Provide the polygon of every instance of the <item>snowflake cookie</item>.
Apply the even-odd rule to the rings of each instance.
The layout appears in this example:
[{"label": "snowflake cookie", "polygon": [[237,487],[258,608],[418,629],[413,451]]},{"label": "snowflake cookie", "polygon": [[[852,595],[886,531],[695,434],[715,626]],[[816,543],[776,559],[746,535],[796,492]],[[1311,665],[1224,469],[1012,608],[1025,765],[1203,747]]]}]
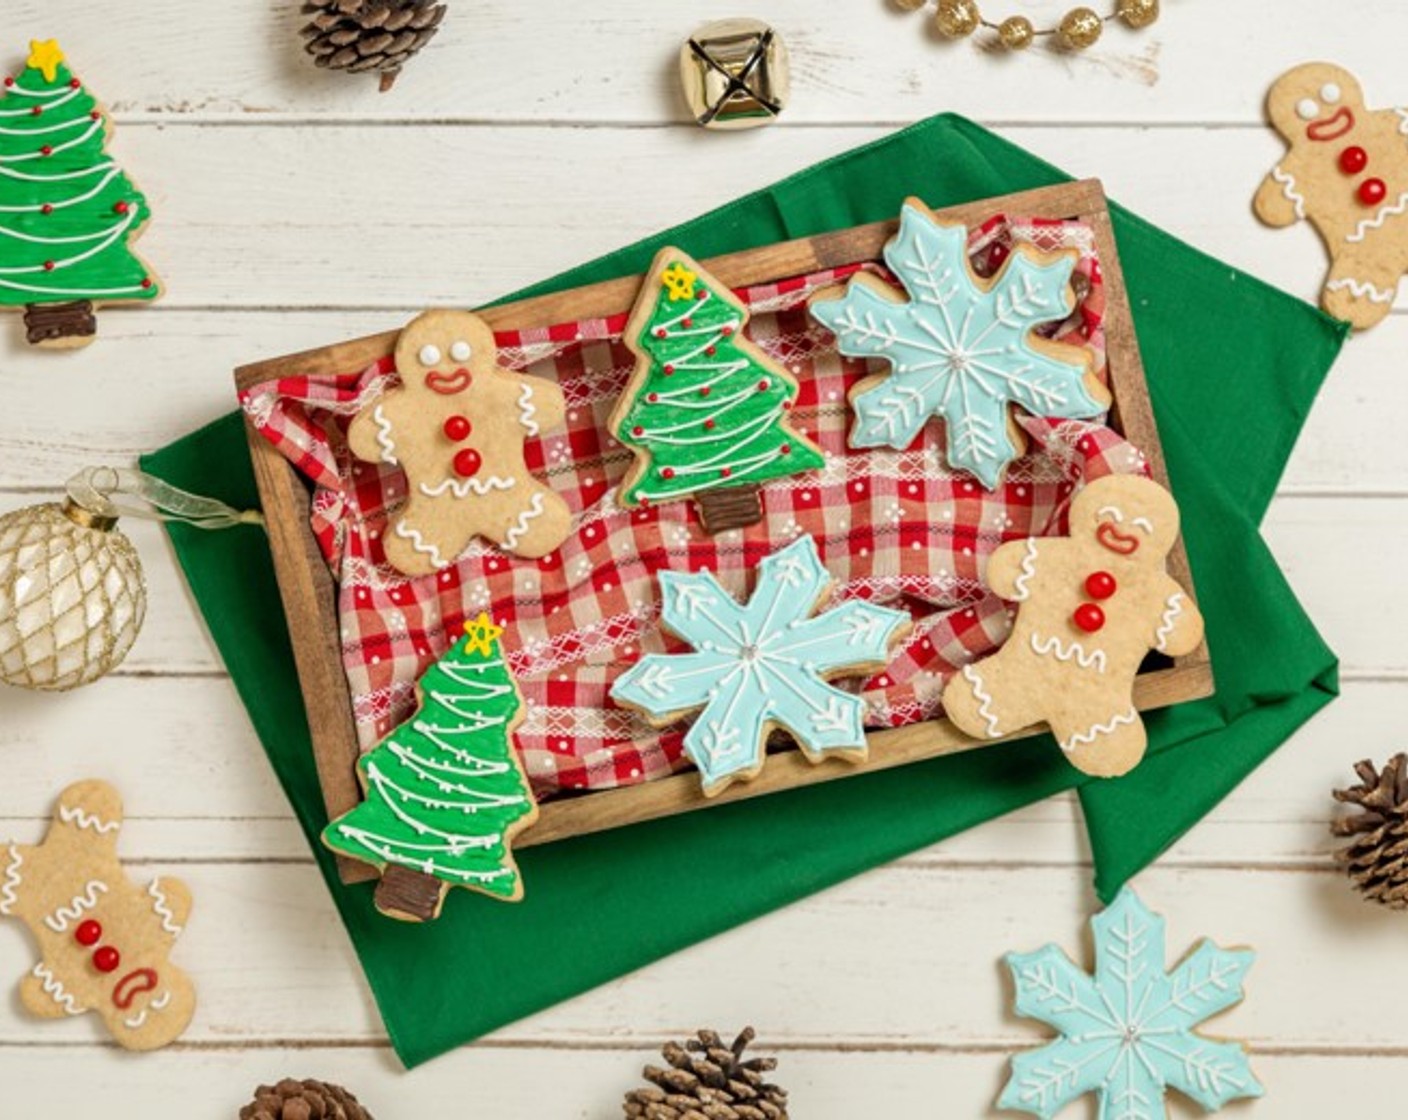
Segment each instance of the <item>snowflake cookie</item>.
[{"label": "snowflake cookie", "polygon": [[830,678],[865,673],[883,667],[892,644],[910,629],[909,615],[856,599],[811,618],[833,582],[808,535],[762,560],[755,590],[747,604],[738,604],[708,571],[692,574],[665,571],[660,574],[662,626],[691,644],[697,652],[676,655],[652,654],[643,657],[617,680],[610,695],[619,704],[643,712],[657,727],[672,723],[696,709],[704,709],[684,739],[685,751],[701,772],[705,796],[715,796],[734,781],[754,778],[762,769],[768,735],[775,726],[789,732],[812,763],[833,755],[862,761],[867,754],[862,698],[828,684]]},{"label": "snowflake cookie", "polygon": [[811,304],[812,315],[834,333],[842,355],[883,359],[891,365],[891,373],[862,380],[849,395],[856,414],[850,446],[908,448],[932,416],[945,420],[949,465],[975,475],[989,490],[996,487],[1009,463],[1022,452],[1023,437],[1008,409],[1012,403],[1037,416],[1065,419],[1095,418],[1109,406],[1109,395],[1093,373],[1093,356],[1087,348],[1049,341],[1032,334],[1039,324],[1065,319],[1076,303],[1070,280],[1077,254],[1071,251],[1048,255],[1019,243],[998,274],[986,282],[969,265],[965,226],[941,222],[918,199],[909,199],[902,212],[899,234],[884,247],[885,262],[903,285],[910,299],[868,273],[854,277],[842,298],[820,297]]},{"label": "snowflake cookie", "polygon": [[1005,958],[1016,987],[1016,1013],[1054,1026],[1061,1036],[1047,1045],[1012,1058],[1012,1075],[998,1101],[999,1108],[1025,1112],[1048,1120],[1079,1095],[1098,1093],[1100,1120],[1164,1120],[1166,1090],[1172,1087],[1211,1112],[1238,1098],[1262,1096],[1264,1090],[1251,1071],[1244,1048],[1236,1042],[1214,1041],[1194,1032],[1195,1026],[1241,1001],[1243,979],[1255,957],[1249,949],[1225,950],[1205,940],[1170,973],[1166,973],[1164,919],[1150,912],[1131,890],[1123,890],[1113,904],[1092,919],[1096,959],[1094,977],[1083,972],[1055,945]]}]

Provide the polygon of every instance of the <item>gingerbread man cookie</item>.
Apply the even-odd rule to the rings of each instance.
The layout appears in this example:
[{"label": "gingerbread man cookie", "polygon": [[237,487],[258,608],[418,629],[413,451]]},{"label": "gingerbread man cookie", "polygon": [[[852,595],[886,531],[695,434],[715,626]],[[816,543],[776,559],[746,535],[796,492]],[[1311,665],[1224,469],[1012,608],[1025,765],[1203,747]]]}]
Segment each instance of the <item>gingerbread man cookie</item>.
[{"label": "gingerbread man cookie", "polygon": [[185,924],[193,904],[190,892],[181,881],[162,877],[140,886],[129,881],[115,851],[123,811],[118,793],[105,782],[90,780],[69,786],[60,797],[48,835],[40,846],[0,845],[0,914],[25,922],[38,943],[41,959],[20,984],[20,1001],[27,1010],[40,1018],[60,1018],[90,1011],[99,1014],[120,1046],[138,1052],[168,1045],[184,1032],[195,1010],[195,988],[187,975],[170,963],[168,955]]},{"label": "gingerbread man cookie", "polygon": [[1169,492],[1141,476],[1117,475],[1091,482],[1071,503],[1069,538],[1036,538],[1004,544],[990,557],[986,579],[994,593],[1019,605],[1010,638],[995,655],[954,675],[943,691],[946,716],[965,733],[982,738],[1001,738],[1046,721],[1071,762],[1083,772],[1102,777],[1119,776],[1136,766],[1146,749],[1146,731],[1132,700],[1135,676],[1150,649],[1176,657],[1194,651],[1203,639],[1203,620],[1190,594],[1167,573],[1165,563],[1179,532],[1179,511]]},{"label": "gingerbread man cookie", "polygon": [[529,473],[524,456],[523,440],[562,423],[566,411],[561,388],[543,379],[519,375],[497,365],[494,337],[489,325],[472,313],[442,310],[422,314],[401,331],[394,358],[403,383],[364,408],[352,421],[348,435],[350,449],[360,459],[402,466],[408,479],[407,503],[392,520],[385,541],[386,559],[398,570],[410,576],[433,573],[452,564],[476,536],[484,536],[505,551],[529,558],[541,557],[559,546],[569,533],[571,517],[565,501]]},{"label": "gingerbread man cookie", "polygon": [[1279,228],[1307,218],[1325,241],[1332,266],[1320,297],[1324,310],[1361,330],[1373,326],[1390,313],[1402,274],[1408,270],[1408,109],[1367,109],[1358,80],[1342,68],[1328,63],[1310,63],[1294,68],[1277,80],[1268,94],[1267,111],[1272,124],[1288,143],[1289,151],[1262,183],[1255,198],[1255,211],[1262,221]]}]

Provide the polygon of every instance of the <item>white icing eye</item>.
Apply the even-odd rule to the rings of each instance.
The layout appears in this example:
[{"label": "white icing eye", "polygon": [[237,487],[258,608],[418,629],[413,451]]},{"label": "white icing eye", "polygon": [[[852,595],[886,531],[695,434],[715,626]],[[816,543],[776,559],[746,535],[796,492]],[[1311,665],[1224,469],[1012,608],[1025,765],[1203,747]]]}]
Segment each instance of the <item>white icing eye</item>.
[{"label": "white icing eye", "polygon": [[1109,506],[1099,508],[1096,515],[1097,520],[1109,519],[1117,523],[1123,522],[1123,515],[1119,507]]},{"label": "white icing eye", "polygon": [[1296,110],[1297,115],[1303,120],[1310,121],[1318,117],[1320,109],[1319,105],[1313,98],[1306,98],[1301,100],[1297,103]]},{"label": "white icing eye", "polygon": [[1150,519],[1142,517],[1138,517],[1133,520],[1132,524],[1152,536],[1154,532],[1154,525]]},{"label": "white icing eye", "polygon": [[464,340],[454,341],[451,347],[450,354],[452,359],[457,362],[467,362],[471,357],[473,352],[470,344]]},{"label": "white icing eye", "polygon": [[438,347],[431,345],[426,345],[420,351],[418,357],[420,362],[423,366],[430,367],[437,365],[441,361],[442,355]]},{"label": "white icing eye", "polygon": [[1320,99],[1325,103],[1329,105],[1337,104],[1341,100],[1342,92],[1339,86],[1334,83],[1328,83],[1322,87],[1320,94]]}]

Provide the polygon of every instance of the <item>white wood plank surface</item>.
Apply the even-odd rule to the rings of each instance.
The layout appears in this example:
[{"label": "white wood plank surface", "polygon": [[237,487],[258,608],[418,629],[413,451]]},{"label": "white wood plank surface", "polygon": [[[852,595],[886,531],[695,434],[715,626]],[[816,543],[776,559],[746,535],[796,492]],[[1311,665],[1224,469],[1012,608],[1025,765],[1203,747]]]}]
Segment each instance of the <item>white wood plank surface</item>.
[{"label": "white wood plank surface", "polygon": [[[1310,229],[1268,231],[1250,216],[1250,195],[1281,149],[1260,118],[1264,87],[1284,67],[1315,56],[1340,60],[1361,74],[1374,104],[1408,101],[1401,63],[1408,13],[1399,0],[1333,5],[1317,0],[1165,0],[1163,21],[1142,35],[1115,26],[1089,56],[996,58],[974,43],[946,44],[882,1],[753,0],[793,45],[794,107],[776,129],[747,136],[708,136],[687,125],[672,82],[673,52],[695,22],[720,14],[716,4],[455,0],[443,33],[386,97],[371,82],[316,72],[298,53],[298,0],[259,4],[7,0],[0,69],[19,65],[27,39],[57,36],[120,123],[113,152],[152,196],[157,214],[142,248],[168,282],[171,298],[152,310],[104,313],[99,344],[66,358],[26,351],[14,319],[0,317],[0,510],[42,499],[83,464],[128,461],[230,408],[233,365],[391,326],[425,304],[474,304],[684,219],[934,111],[963,112],[1073,172],[1101,176],[1114,197],[1234,266],[1313,299],[1325,265]],[[610,1117],[659,1042],[700,1025],[754,1025],[780,1052],[799,1118],[849,1120],[858,1115],[990,1116],[1009,1053],[1044,1036],[1011,1016],[999,954],[1054,941],[1080,956],[1093,899],[1077,803],[1068,796],[1033,806],[605,986],[407,1075],[385,1046],[365,984],[280,791],[156,529],[128,526],[146,562],[153,606],[144,635],[121,674],[62,698],[0,691],[0,836],[36,839],[59,787],[87,774],[115,781],[128,800],[123,849],[136,866],[182,875],[196,890],[196,913],[179,954],[201,984],[201,1009],[186,1041],[156,1056],[119,1054],[90,1022],[38,1023],[0,1000],[0,1117],[97,1110],[113,1120],[232,1118],[255,1084],[291,1074],[345,1081],[385,1120],[440,1112],[500,1118]],[[1203,936],[1259,949],[1248,1000],[1214,1027],[1249,1040],[1269,1098],[1233,1114],[1314,1119],[1343,1112],[1381,1115],[1408,1066],[1408,1019],[1398,967],[1408,920],[1359,903],[1333,869],[1329,793],[1357,759],[1399,749],[1408,661],[1401,573],[1408,555],[1408,441],[1401,437],[1408,316],[1349,344],[1314,412],[1267,520],[1267,540],[1345,668],[1345,694],[1138,880],[1147,901],[1168,916],[1172,957]],[[22,929],[0,923],[0,979],[27,971],[32,952]],[[986,4],[1055,19],[1064,3]]]}]

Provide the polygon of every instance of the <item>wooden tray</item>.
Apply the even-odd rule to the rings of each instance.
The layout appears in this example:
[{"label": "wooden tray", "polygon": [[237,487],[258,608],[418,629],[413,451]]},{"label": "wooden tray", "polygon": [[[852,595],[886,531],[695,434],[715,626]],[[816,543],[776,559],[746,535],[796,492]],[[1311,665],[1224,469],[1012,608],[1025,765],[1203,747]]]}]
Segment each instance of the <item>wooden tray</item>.
[{"label": "wooden tray", "polygon": [[[310,725],[319,776],[330,820],[351,809],[362,799],[354,769],[359,750],[339,644],[334,579],[318,549],[309,524],[310,489],[291,464],[250,426],[248,437]],[[730,785],[722,794],[706,800],[693,770],[641,785],[556,799],[543,803],[539,820],[515,841],[520,848],[951,754],[1041,732],[1041,725],[998,740],[973,740],[943,718],[869,734],[870,757],[864,764],[811,764],[798,750],[776,753],[756,780]],[[1113,404],[1111,424],[1146,454],[1156,480],[1168,484],[1103,189],[1097,179],[994,198],[937,211],[939,218],[975,226],[996,213],[1085,221],[1093,230],[1107,297],[1104,325]],[[702,263],[724,284],[740,288],[881,257],[883,246],[897,232],[898,221],[887,221],[715,258]],[[627,311],[635,301],[642,277],[628,277],[483,310],[481,315],[496,331],[512,330],[610,316]],[[239,389],[286,376],[342,373],[363,368],[391,354],[398,332],[393,331],[238,368],[234,378]],[[1168,667],[1144,671],[1136,681],[1134,699],[1138,709],[1148,710],[1211,695],[1213,680],[1207,649],[1202,647]],[[1197,599],[1182,540],[1169,557],[1169,571]],[[344,882],[376,877],[370,865],[343,859],[340,863]]]}]

